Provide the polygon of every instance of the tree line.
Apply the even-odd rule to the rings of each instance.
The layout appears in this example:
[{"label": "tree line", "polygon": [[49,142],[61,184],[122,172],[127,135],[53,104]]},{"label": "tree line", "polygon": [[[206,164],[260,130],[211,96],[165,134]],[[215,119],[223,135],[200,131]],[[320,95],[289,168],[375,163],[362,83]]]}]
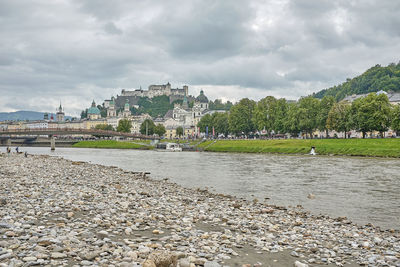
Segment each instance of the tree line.
[{"label": "tree line", "polygon": [[[166,131],[165,127],[161,124],[157,124],[157,126],[151,119],[147,119],[141,124],[140,129],[140,133],[146,135],[144,134],[151,135],[156,134],[160,136],[163,136],[166,132]],[[131,120],[126,119],[123,119],[119,120],[117,128],[115,130],[111,125],[107,124],[100,124],[95,126],[95,129],[112,131],[116,130],[118,132],[124,132],[128,133],[131,132],[132,124]],[[181,136],[183,134],[183,130],[182,128],[182,132]]]},{"label": "tree line", "polygon": [[[400,105],[391,105],[386,94],[371,93],[365,97],[358,98],[352,104],[344,101],[337,102],[333,96],[325,96],[321,100],[310,96],[302,98],[297,102],[278,99],[272,96],[268,96],[257,102],[246,98],[242,99],[231,107],[229,112],[217,112],[203,116],[197,126],[203,134],[208,130],[208,134],[223,135],[233,134],[237,136],[253,134],[263,132],[268,136],[279,134],[288,134],[298,137],[300,133],[312,139],[315,130],[325,131],[327,137],[329,129],[338,132],[343,132],[346,139],[348,131],[355,130],[362,133],[364,138],[367,132],[378,131],[382,137],[389,128],[400,133]],[[143,134],[164,136],[166,130],[162,124],[155,125],[152,120],[148,119],[141,124],[140,131]],[[131,122],[125,119],[119,121],[116,131],[130,132]],[[112,130],[111,125],[98,125],[97,129]],[[177,135],[183,135],[183,129],[177,129]]]},{"label": "tree line", "polygon": [[246,98],[241,100],[233,106],[228,113],[215,113],[211,115],[205,115],[198,124],[201,132],[206,132],[207,126],[210,134],[213,127],[216,135],[222,134],[226,135],[233,134],[237,136],[254,134],[261,131],[265,132],[268,137],[277,134],[289,134],[292,136],[297,136],[301,133],[308,137],[313,138],[313,134],[316,130],[325,131],[327,136],[329,130],[334,130],[338,132],[345,132],[344,137],[351,130],[355,130],[362,133],[364,138],[367,132],[378,131],[381,136],[390,128],[397,132],[400,131],[400,105],[390,105],[388,98],[385,94],[378,94],[372,93],[367,96],[356,99],[353,103],[343,102],[337,102],[333,96],[326,96],[321,99],[318,99],[311,96],[305,97],[296,102],[287,101],[284,99],[277,99],[272,96],[268,96],[257,102]]}]

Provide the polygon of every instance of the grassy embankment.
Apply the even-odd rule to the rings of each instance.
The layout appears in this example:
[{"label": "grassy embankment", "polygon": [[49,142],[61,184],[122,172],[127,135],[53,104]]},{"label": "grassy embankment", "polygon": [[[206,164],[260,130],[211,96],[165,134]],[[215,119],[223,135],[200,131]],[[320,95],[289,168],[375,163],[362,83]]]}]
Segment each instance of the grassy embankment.
[{"label": "grassy embankment", "polygon": [[123,149],[141,149],[146,150],[153,149],[153,147],[149,145],[149,142],[145,141],[139,141],[129,142],[125,141],[107,140],[97,140],[93,141],[81,141],[73,145],[73,147],[82,148],[102,148]]},{"label": "grassy embankment", "polygon": [[211,141],[204,142],[198,146],[206,151],[219,152],[232,152],[255,153],[273,153],[296,154],[306,154],[310,152],[311,146],[315,146],[317,154],[326,155],[343,155],[360,156],[383,157],[400,157],[400,139],[316,139],[300,140],[298,139],[289,139],[285,140],[219,140],[214,143]]}]

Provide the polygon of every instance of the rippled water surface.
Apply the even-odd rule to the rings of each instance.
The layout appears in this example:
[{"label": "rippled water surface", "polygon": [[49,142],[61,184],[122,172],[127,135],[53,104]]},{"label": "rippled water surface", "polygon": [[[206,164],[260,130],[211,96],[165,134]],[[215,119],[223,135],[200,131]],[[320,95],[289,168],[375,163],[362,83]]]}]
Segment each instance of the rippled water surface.
[{"label": "rippled water surface", "polygon": [[[250,199],[257,198],[261,201],[265,198],[269,198],[268,203],[288,206],[301,204],[308,210],[315,214],[326,214],[334,217],[341,216],[346,216],[353,221],[361,224],[370,223],[386,228],[393,228],[400,229],[400,159],[388,159],[345,157],[303,156],[260,154],[240,154],[193,152],[172,152],[125,150],[62,148],[57,148],[55,152],[50,152],[49,148],[25,147],[21,150],[37,154],[48,154],[74,160],[86,161],[99,164],[117,166],[127,170],[151,172],[151,177],[156,179],[169,178],[170,180],[186,187],[209,187],[211,191],[230,194]],[[314,194],[316,198],[312,200],[307,198],[308,193]]]}]

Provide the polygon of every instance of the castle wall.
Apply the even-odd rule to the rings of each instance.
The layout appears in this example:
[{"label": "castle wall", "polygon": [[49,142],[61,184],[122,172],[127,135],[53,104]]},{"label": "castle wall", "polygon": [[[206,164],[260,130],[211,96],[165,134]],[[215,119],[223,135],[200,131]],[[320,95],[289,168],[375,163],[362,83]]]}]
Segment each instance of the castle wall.
[{"label": "castle wall", "polygon": [[137,89],[135,90],[127,90],[123,89],[121,92],[121,96],[126,97],[147,97],[152,98],[156,96],[166,95],[169,96],[174,95],[181,96],[188,95],[188,87],[186,84],[181,90],[180,88],[172,89],[171,90],[171,85],[168,83],[164,85],[150,85],[148,90]]}]

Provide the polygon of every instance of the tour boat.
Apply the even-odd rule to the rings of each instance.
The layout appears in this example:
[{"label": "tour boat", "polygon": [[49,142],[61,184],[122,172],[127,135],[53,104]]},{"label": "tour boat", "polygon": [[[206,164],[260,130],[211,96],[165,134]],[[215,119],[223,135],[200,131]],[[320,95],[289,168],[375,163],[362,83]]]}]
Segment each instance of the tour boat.
[{"label": "tour boat", "polygon": [[179,144],[173,143],[167,143],[166,148],[167,151],[176,152],[180,152],[182,151],[182,147],[179,146]]}]

